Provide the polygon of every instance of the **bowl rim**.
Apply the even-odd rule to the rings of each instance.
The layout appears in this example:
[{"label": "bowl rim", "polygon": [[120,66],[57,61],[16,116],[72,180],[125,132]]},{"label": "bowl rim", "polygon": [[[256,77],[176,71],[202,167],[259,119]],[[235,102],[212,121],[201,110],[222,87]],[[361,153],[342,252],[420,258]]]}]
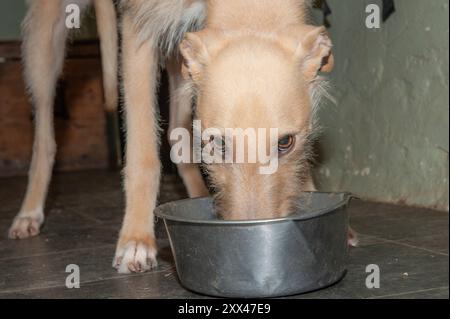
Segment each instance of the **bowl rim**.
[{"label": "bowl rim", "polygon": [[166,220],[184,223],[195,224],[222,225],[238,225],[261,224],[265,224],[290,221],[303,221],[320,217],[334,212],[341,207],[345,207],[352,198],[357,198],[348,192],[304,192],[304,194],[340,195],[343,198],[333,205],[329,206],[329,207],[313,210],[305,214],[295,213],[284,217],[248,220],[220,220],[216,219],[212,220],[205,220],[193,219],[182,217],[178,217],[164,213],[164,208],[172,205],[194,200],[202,200],[211,199],[211,197],[200,197],[183,199],[169,202],[162,204],[155,208],[154,214],[158,218]]}]

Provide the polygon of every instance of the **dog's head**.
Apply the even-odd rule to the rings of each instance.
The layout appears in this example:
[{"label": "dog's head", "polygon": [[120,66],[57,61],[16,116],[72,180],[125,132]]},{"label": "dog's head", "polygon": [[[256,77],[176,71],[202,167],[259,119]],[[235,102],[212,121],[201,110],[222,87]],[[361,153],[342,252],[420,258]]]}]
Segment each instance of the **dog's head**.
[{"label": "dog's head", "polygon": [[[309,173],[308,158],[310,154],[310,144],[316,91],[320,83],[319,72],[329,72],[334,64],[331,52],[331,43],[324,28],[303,25],[269,35],[230,33],[209,29],[187,34],[180,47],[184,60],[182,72],[194,87],[196,98],[196,118],[200,120],[203,130],[214,128],[203,142],[213,146],[224,162],[231,159],[233,163],[211,164],[206,165],[210,181],[216,192],[216,205],[225,219],[244,219],[265,218],[285,216],[291,212],[296,198],[304,189]],[[243,162],[238,160],[239,152],[243,153]],[[256,162],[250,157],[256,154]]]}]

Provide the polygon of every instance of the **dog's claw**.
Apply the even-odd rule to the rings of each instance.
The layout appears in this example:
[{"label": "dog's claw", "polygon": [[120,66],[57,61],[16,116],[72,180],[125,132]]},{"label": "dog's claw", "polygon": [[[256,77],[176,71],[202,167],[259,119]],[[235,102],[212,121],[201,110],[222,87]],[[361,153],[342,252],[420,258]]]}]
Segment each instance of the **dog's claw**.
[{"label": "dog's claw", "polygon": [[349,227],[348,232],[347,242],[349,246],[353,247],[357,247],[359,243],[358,235],[357,234],[353,229]]},{"label": "dog's claw", "polygon": [[40,232],[40,227],[41,223],[40,218],[28,217],[16,217],[10,229],[8,234],[9,238],[14,239],[24,239],[30,237],[37,236]]},{"label": "dog's claw", "polygon": [[117,269],[119,273],[127,273],[136,272],[141,273],[149,270],[157,266],[156,255],[156,247],[142,243],[138,243],[135,241],[131,241],[123,246],[119,245],[116,252],[116,255],[113,262],[113,267]]}]

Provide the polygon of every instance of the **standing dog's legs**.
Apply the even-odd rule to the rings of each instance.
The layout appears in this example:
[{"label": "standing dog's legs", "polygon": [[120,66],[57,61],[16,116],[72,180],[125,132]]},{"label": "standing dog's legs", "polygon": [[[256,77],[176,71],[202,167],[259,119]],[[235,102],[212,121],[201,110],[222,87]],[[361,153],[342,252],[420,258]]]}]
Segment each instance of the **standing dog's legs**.
[{"label": "standing dog's legs", "polygon": [[[172,130],[179,127],[184,128],[192,132],[192,103],[190,94],[185,94],[182,89],[184,79],[181,74],[181,63],[175,58],[174,58],[167,62],[167,70],[169,75],[170,97],[170,110],[169,137]],[[203,180],[198,164],[190,163],[181,163],[177,165],[179,174],[183,181],[188,193],[189,197],[199,197],[208,195],[208,191]],[[172,145],[175,141],[169,139],[169,143]]]},{"label": "standing dog's legs", "polygon": [[127,134],[126,157],[126,167],[124,173],[126,197],[126,211],[113,263],[120,273],[137,272],[144,271],[156,266],[156,244],[154,235],[153,214],[159,189],[160,171],[160,163],[158,153],[158,127],[155,110],[158,75],[158,50],[155,44],[146,42],[141,43],[132,20],[134,18],[125,10],[122,23],[123,33],[123,75]]},{"label": "standing dog's legs", "polygon": [[20,211],[14,220],[9,232],[9,238],[24,238],[37,235],[44,219],[43,208],[51,175],[56,149],[53,126],[53,102],[57,78],[62,70],[65,47],[65,41],[67,32],[64,23],[64,16],[60,1],[33,1],[30,8],[24,24],[24,31],[23,54],[26,81],[30,91],[35,110],[35,133],[32,160],[29,172],[29,181],[25,198]]},{"label": "standing dog's legs", "polygon": [[103,83],[105,106],[106,112],[116,112],[118,104],[118,83],[117,74],[118,46],[117,23],[116,13],[114,5],[112,1],[99,0],[95,0],[94,4],[96,13],[98,35],[100,39],[102,62]]},{"label": "standing dog's legs", "polygon": [[118,108],[118,36],[116,10],[112,0],[95,0],[94,4],[96,13],[97,28],[101,47],[103,82],[104,105],[106,111],[108,135],[112,137],[109,142],[111,164],[115,165],[120,163],[121,155],[121,149],[119,131],[119,124],[117,108]]}]

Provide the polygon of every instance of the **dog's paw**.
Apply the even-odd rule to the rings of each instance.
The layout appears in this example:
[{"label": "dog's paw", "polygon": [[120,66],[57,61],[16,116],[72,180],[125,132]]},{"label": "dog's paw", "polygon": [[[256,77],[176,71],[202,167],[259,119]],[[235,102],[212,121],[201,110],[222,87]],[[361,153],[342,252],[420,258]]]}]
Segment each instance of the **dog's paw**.
[{"label": "dog's paw", "polygon": [[19,213],[15,218],[9,230],[8,234],[9,238],[14,239],[24,239],[30,237],[36,236],[39,234],[41,225],[43,224],[44,217],[42,212],[33,212],[31,213]]},{"label": "dog's paw", "polygon": [[[119,273],[128,274],[126,273],[136,272],[138,273],[147,271],[158,266],[156,258],[157,251],[154,237],[149,237],[145,240],[135,240],[121,241],[120,239],[113,262],[113,267],[117,269]],[[120,243],[124,241],[124,244]]]}]

